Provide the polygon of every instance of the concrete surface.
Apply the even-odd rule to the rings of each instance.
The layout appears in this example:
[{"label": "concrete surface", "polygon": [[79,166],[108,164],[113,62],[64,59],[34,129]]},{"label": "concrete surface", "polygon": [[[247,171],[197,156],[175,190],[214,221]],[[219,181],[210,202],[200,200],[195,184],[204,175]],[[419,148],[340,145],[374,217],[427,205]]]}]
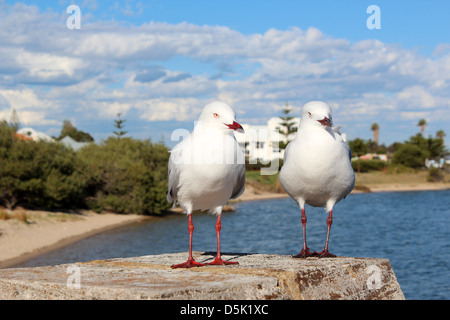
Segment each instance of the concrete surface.
[{"label": "concrete surface", "polygon": [[[128,258],[90,261],[90,262],[30,268],[13,268],[0,270],[0,299],[165,299],[242,300],[253,299],[293,299],[297,300],[310,299],[405,299],[388,259],[338,257],[334,258],[319,258],[297,259],[287,256],[268,254],[222,254],[222,258],[238,261],[240,265],[218,266],[211,266],[187,269],[171,269],[171,265],[183,262],[187,259],[188,253],[176,253]],[[208,262],[213,260],[215,253],[194,252],[194,258],[199,262]]]}]

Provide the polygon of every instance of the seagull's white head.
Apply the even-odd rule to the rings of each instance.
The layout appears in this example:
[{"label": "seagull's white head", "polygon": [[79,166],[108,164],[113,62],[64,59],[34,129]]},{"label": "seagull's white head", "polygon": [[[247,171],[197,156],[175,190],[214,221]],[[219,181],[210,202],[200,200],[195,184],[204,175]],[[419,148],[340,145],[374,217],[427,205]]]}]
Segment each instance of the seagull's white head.
[{"label": "seagull's white head", "polygon": [[330,106],[324,102],[320,101],[311,101],[304,105],[302,113],[302,117],[301,121],[313,125],[315,125],[326,128],[327,127],[332,127],[333,123],[332,122],[332,111]]},{"label": "seagull's white head", "polygon": [[216,101],[206,105],[201,113],[199,118],[199,122],[205,127],[215,128],[226,131],[231,130],[237,131],[243,133],[244,131],[241,125],[238,122],[237,124],[234,110],[228,105],[224,102],[220,101]]}]

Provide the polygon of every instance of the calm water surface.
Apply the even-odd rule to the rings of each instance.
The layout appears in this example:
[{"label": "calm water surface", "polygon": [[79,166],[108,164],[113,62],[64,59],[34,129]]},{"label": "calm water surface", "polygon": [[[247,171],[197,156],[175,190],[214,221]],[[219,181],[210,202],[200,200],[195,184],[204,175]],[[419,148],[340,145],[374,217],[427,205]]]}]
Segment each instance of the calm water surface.
[{"label": "calm water surface", "polygon": [[[450,190],[440,191],[397,192],[358,194],[352,194],[335,206],[329,249],[334,254],[341,256],[389,258],[406,299],[450,299],[450,293],[450,241],[449,234],[450,210]],[[187,217],[183,215],[176,215],[126,226],[85,239],[66,247],[38,257],[20,265],[21,267],[59,264],[120,257],[126,257],[187,251],[188,247]],[[296,254],[301,250],[302,242],[300,211],[292,198],[239,203],[235,205],[236,212],[222,214],[222,229],[221,240],[222,252],[262,253],[279,254]],[[215,217],[205,214],[194,214],[193,221],[195,226],[193,247],[195,251],[216,251]],[[307,229],[308,245],[311,250],[322,251],[325,242],[327,213],[321,208],[306,207],[306,213],[308,218]]]}]

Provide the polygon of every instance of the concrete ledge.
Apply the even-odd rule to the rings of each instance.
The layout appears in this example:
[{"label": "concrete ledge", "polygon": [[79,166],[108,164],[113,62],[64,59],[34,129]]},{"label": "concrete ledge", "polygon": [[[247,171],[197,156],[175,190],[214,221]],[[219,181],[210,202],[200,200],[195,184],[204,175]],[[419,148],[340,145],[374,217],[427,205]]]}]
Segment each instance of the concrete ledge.
[{"label": "concrete ledge", "polygon": [[[223,258],[238,261],[240,265],[226,266],[211,266],[187,269],[170,269],[171,264],[185,262],[188,253],[175,253],[118,259],[102,260],[64,265],[28,268],[0,269],[0,299],[165,299],[241,300],[256,299],[293,299],[297,300],[310,299],[379,299],[384,300],[405,299],[388,259],[338,257],[334,258],[320,258],[297,259],[287,256],[267,254],[223,254]],[[198,262],[213,261],[214,253],[194,252],[194,256]]]}]

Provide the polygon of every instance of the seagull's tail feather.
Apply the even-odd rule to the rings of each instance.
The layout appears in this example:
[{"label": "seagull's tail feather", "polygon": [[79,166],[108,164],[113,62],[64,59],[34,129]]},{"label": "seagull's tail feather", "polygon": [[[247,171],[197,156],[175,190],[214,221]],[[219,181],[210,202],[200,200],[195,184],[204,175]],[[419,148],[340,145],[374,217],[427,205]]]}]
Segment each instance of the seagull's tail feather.
[{"label": "seagull's tail feather", "polygon": [[172,194],[171,190],[167,191],[166,192],[166,198],[169,203],[170,203],[174,202],[174,206],[175,204],[174,198],[173,200],[172,195]]}]

